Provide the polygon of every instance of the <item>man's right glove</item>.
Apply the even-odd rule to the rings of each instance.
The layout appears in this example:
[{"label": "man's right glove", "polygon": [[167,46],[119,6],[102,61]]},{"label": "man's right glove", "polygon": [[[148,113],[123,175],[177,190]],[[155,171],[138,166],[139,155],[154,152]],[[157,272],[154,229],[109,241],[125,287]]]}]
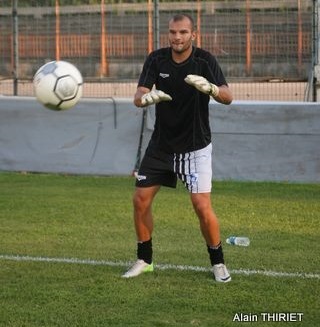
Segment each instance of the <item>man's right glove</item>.
[{"label": "man's right glove", "polygon": [[153,90],[145,94],[141,97],[141,102],[142,106],[156,104],[162,101],[170,101],[172,100],[171,96],[167,94],[160,90]]},{"label": "man's right glove", "polygon": [[210,95],[214,97],[218,96],[219,92],[219,87],[214,84],[210,83],[207,79],[203,77],[198,75],[194,75],[190,74],[184,79],[186,83],[193,86],[197,89],[203,93]]}]

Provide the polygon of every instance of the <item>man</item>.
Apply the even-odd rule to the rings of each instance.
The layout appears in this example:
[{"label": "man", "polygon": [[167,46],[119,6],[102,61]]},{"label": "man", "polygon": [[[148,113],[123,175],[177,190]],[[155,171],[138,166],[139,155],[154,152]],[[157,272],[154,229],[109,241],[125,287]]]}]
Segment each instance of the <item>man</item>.
[{"label": "man", "polygon": [[[212,180],[211,154],[212,150],[208,110],[210,95],[217,101],[224,104],[230,104],[232,100],[232,94],[228,87],[222,72],[215,58],[208,52],[193,46],[196,33],[193,20],[189,15],[177,14],[169,22],[169,41],[170,47],[157,50],[151,53],[146,60],[138,83],[138,87],[134,97],[134,104],[138,107],[144,107],[149,105],[156,104],[156,115],[155,128],[138,172],[135,191],[133,199],[135,228],[137,237],[137,261],[122,277],[128,278],[137,276],[145,272],[153,271],[152,252],[152,243],[153,221],[151,208],[153,200],[161,186],[176,187],[177,177],[184,183],[189,192],[193,207],[199,219],[201,232],[206,242],[215,280],[219,282],[229,282],[231,277],[224,263],[218,220],[212,208],[210,195]],[[154,84],[156,89],[152,90]]]}]

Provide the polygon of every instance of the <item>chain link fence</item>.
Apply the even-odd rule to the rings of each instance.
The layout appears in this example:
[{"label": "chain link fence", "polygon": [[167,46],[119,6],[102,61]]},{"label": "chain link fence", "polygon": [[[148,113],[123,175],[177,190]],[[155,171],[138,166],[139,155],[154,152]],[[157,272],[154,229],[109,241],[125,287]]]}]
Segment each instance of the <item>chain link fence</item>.
[{"label": "chain link fence", "polygon": [[[77,66],[84,76],[84,97],[132,97],[136,87],[136,83],[144,61],[148,53],[158,46],[167,46],[167,33],[168,21],[173,14],[181,12],[192,14],[197,25],[198,35],[194,45],[204,48],[216,56],[232,89],[236,100],[305,101],[312,100],[310,81],[310,75],[313,69],[314,9],[312,0],[240,0],[159,2],[151,1],[100,1],[95,5],[63,5],[64,1],[24,1],[23,6],[16,0],[9,6],[7,1],[0,2],[0,95],[33,95],[32,78],[37,69],[46,62],[59,59],[69,61]],[[14,6],[16,1],[17,7],[15,12]]]}]

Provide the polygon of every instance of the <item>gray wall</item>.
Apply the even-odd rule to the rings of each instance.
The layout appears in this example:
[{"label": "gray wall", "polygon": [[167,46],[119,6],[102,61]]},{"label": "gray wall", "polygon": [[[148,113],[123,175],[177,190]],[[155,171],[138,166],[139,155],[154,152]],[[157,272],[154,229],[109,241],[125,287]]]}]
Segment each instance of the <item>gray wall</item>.
[{"label": "gray wall", "polygon": [[[56,112],[45,109],[34,98],[10,97],[0,97],[0,170],[73,173],[78,174],[117,175],[128,175],[132,173],[136,161],[143,111],[134,107],[131,99],[116,99],[115,103],[110,99],[82,99],[76,107],[68,111]],[[230,107],[211,102],[210,114],[213,142],[213,164],[214,180],[231,180],[320,182],[320,104],[308,103],[234,102]],[[149,107],[145,126],[142,150],[143,152],[152,132],[154,117],[154,109]]]}]

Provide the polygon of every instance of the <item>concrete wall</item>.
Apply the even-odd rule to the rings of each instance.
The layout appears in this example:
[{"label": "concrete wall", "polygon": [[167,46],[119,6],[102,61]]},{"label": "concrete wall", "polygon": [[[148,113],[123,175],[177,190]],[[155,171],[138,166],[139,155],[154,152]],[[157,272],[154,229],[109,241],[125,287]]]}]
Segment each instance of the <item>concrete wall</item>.
[{"label": "concrete wall", "polygon": [[[136,161],[143,111],[134,107],[131,99],[87,99],[82,99],[75,108],[64,112],[56,112],[45,109],[32,97],[0,97],[0,170],[74,173],[79,174],[128,175],[132,173]],[[228,107],[211,102],[210,114],[213,142],[213,164],[214,180],[231,180],[320,182],[320,104],[304,103],[235,102]],[[142,150],[143,152],[152,132],[154,120],[154,109],[149,107],[145,126]]]}]

